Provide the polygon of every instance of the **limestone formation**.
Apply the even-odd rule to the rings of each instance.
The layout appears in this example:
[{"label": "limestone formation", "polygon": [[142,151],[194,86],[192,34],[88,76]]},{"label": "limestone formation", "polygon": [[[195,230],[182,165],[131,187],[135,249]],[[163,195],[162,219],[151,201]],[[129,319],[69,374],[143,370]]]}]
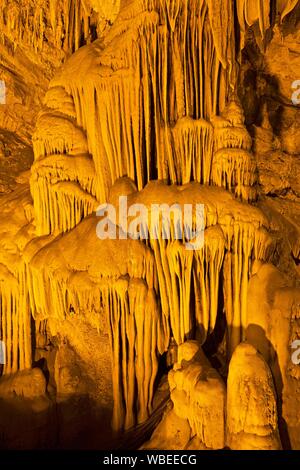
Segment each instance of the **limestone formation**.
[{"label": "limestone formation", "polygon": [[198,449],[224,449],[225,443],[226,387],[218,373],[212,368],[201,350],[199,343],[191,340],[178,346],[178,361],[168,375],[172,408],[165,415],[150,440],[144,447],[148,449],[193,449],[196,441]]},{"label": "limestone formation", "polygon": [[240,450],[244,449],[253,450],[277,450],[281,448],[278,429],[276,394],[273,383],[272,376],[267,364],[259,353],[250,345],[246,343],[242,343],[236,348],[229,365],[229,370],[227,386],[227,442],[229,447],[234,450]]},{"label": "limestone formation", "polygon": [[[300,373],[292,355],[299,337],[300,266],[300,111],[297,102],[300,86],[300,1],[291,0],[0,0],[0,205],[0,358],[0,408],[23,410],[24,420],[4,413],[3,429],[9,421],[6,434],[0,429],[0,448],[25,448],[52,446],[80,448],[135,447],[167,449],[299,449],[299,408],[297,396]],[[199,208],[182,217],[181,208]]]}]

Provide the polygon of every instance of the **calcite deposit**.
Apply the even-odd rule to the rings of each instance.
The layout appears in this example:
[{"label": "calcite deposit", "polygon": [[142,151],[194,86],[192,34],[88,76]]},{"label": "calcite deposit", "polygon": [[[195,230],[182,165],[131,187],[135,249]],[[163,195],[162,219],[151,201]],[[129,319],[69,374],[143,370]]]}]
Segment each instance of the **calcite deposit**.
[{"label": "calcite deposit", "polygon": [[[1,448],[123,448],[211,450],[300,449],[299,364],[295,364],[295,343],[300,337],[300,105],[297,101],[297,80],[300,88],[300,2],[296,0],[0,0],[0,82],[6,86],[0,106],[0,335],[3,363],[0,367]],[[201,231],[198,212],[180,218],[177,208],[202,207]],[[167,228],[164,213],[170,216]]]}]

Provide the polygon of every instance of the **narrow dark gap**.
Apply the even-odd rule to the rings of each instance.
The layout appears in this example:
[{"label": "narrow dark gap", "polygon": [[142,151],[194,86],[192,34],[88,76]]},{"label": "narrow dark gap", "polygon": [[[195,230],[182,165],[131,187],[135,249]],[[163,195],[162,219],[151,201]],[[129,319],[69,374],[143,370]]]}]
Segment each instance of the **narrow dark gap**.
[{"label": "narrow dark gap", "polygon": [[240,30],[238,17],[237,6],[236,2],[234,2],[234,26],[235,44],[235,49],[236,55],[238,55],[241,49],[240,44]]},{"label": "narrow dark gap", "polygon": [[[35,321],[32,315],[30,316],[31,332],[31,348],[32,356],[34,359],[34,353],[36,349],[36,326]],[[34,366],[34,362],[33,360],[33,364]]]},{"label": "narrow dark gap", "polygon": [[221,346],[224,342],[226,337],[227,325],[226,317],[224,311],[224,305],[223,282],[223,277],[224,276],[220,275],[219,295],[218,304],[218,311],[217,315],[216,324],[213,333],[209,335],[206,341],[203,346],[203,351],[210,362],[213,368],[217,370],[224,379],[227,374],[226,356],[222,354],[222,351],[220,350]]}]

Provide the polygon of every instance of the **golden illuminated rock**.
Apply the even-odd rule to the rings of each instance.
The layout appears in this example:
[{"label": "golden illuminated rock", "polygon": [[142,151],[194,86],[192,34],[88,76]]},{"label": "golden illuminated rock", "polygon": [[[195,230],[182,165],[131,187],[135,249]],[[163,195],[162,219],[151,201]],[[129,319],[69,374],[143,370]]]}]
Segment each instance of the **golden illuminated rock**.
[{"label": "golden illuminated rock", "polygon": [[[194,443],[192,439],[197,440],[198,449],[221,449],[225,447],[225,420],[226,398],[226,387],[218,373],[212,368],[201,350],[199,343],[191,340],[178,346],[178,361],[168,375],[170,390],[170,395],[173,406],[171,410],[167,412],[162,421],[156,429],[150,441],[146,444],[145,448],[162,449],[171,449],[193,448]],[[177,437],[172,436],[172,432]]]},{"label": "golden illuminated rock", "polygon": [[[300,376],[298,358],[300,283],[300,136],[299,132],[300,76],[300,3],[296,0],[37,0],[0,0],[0,191],[0,333],[1,347],[0,410],[4,415],[0,431],[0,447],[39,447],[38,434],[43,448],[47,440],[61,448],[125,446],[135,431],[138,437],[128,447],[155,449],[300,449],[298,392]],[[5,409],[20,409],[26,418],[20,429]],[[202,219],[198,212],[190,214],[190,227],[179,209],[189,207],[204,209]],[[166,226],[165,211],[171,218]],[[17,440],[22,433],[29,438]]]},{"label": "golden illuminated rock", "polygon": [[278,427],[276,403],[276,394],[273,383],[271,372],[261,355],[250,345],[246,343],[242,343],[236,348],[229,365],[229,371],[227,385],[227,442],[229,447],[234,450],[277,450],[281,448]]}]

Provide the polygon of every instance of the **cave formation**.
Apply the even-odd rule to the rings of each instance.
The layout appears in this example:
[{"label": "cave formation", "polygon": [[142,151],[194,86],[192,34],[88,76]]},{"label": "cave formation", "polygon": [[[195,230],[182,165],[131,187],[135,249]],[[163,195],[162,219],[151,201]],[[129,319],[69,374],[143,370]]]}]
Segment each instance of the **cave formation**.
[{"label": "cave formation", "polygon": [[[299,365],[292,360],[293,344],[300,336],[300,106],[292,102],[293,84],[300,79],[300,1],[294,0],[0,0],[0,82],[6,86],[5,100],[0,106],[0,281],[0,336],[5,351],[0,380],[0,449],[56,448],[197,449],[300,449]],[[97,236],[98,206],[108,203],[117,208],[120,196],[127,197],[128,205],[204,205],[204,245],[188,251],[183,240],[178,240],[173,218],[167,239],[160,234],[147,240],[125,237],[126,226],[115,226],[118,239],[101,239]],[[150,230],[151,220],[146,221],[144,230]]]}]

